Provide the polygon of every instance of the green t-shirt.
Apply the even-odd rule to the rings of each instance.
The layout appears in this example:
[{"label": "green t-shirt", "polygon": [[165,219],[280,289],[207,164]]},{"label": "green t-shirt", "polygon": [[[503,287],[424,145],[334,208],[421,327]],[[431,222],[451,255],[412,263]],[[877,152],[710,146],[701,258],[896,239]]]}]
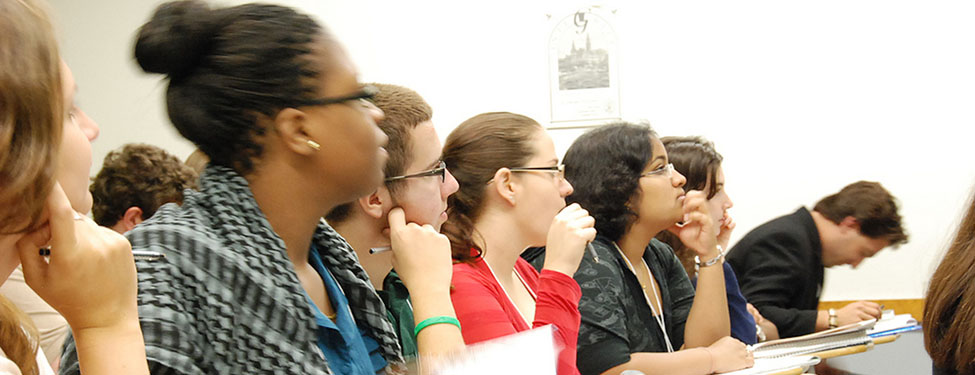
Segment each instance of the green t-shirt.
[{"label": "green t-shirt", "polygon": [[392,324],[400,342],[403,357],[408,361],[417,357],[417,345],[414,330],[415,326],[412,306],[410,301],[409,292],[405,285],[393,269],[384,279],[383,284],[383,290],[378,292],[386,307],[388,318]]}]

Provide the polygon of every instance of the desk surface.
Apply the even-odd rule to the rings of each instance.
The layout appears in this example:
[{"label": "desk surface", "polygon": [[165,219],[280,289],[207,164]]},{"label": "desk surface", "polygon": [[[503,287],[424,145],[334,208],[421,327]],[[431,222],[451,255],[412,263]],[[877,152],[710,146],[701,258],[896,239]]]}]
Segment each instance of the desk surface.
[{"label": "desk surface", "polygon": [[[855,374],[903,374],[907,375],[930,374],[932,367],[931,361],[923,345],[923,334],[921,330],[902,333],[896,341],[874,346],[871,350],[854,355],[834,357],[824,361],[829,367]],[[882,337],[876,340],[886,339]]]}]

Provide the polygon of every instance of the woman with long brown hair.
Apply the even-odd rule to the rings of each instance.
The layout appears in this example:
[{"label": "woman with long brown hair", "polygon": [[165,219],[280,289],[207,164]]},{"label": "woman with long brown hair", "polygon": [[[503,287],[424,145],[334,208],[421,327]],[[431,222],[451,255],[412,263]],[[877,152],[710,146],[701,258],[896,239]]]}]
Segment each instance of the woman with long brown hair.
[{"label": "woman with long brown hair", "polygon": [[932,277],[926,296],[923,317],[924,337],[925,347],[933,361],[934,375],[951,374],[975,374],[975,286],[973,282],[975,278],[975,193],[969,200],[969,207],[959,227],[956,235]]},{"label": "woman with long brown hair", "polygon": [[[575,352],[579,321],[578,303],[581,290],[572,277],[578,267],[585,246],[596,234],[592,217],[578,205],[565,206],[565,197],[572,192],[572,187],[563,177],[563,168],[556,156],[552,139],[537,122],[525,116],[504,112],[479,114],[465,121],[447,136],[443,153],[444,161],[459,183],[460,189],[448,198],[448,219],[442,228],[450,240],[454,258],[459,262],[454,265],[452,298],[465,342],[471,344],[549,324],[556,326],[556,336],[564,347],[558,355],[557,370],[560,375],[577,374]],[[518,255],[530,246],[546,246],[546,257],[539,273]]]},{"label": "woman with long brown hair", "polygon": [[[41,297],[66,318],[83,350],[79,355],[86,374],[148,373],[135,301],[135,269],[129,245],[120,235],[97,225],[77,212],[87,212],[91,204],[86,185],[91,156],[90,142],[98,133],[97,126],[74,105],[75,84],[69,69],[61,62],[52,28],[44,5],[34,0],[0,0],[0,208],[0,280],[4,280],[22,262],[26,282]],[[23,374],[48,374],[52,371],[38,351],[37,335],[28,319],[6,299],[0,298],[0,370]]]},{"label": "woman with long brown hair", "polygon": [[[724,249],[729,249],[728,244],[731,234],[736,225],[728,211],[734,205],[725,188],[725,174],[722,166],[723,156],[716,151],[713,143],[701,137],[694,136],[684,137],[670,137],[660,138],[676,171],[685,176],[686,182],[683,187],[685,192],[696,190],[705,193],[712,220],[717,231],[717,243]],[[731,336],[749,345],[761,341],[778,338],[777,327],[770,321],[764,319],[758,311],[746,301],[740,290],[736,277],[729,263],[723,263],[723,268],[730,321]],[[697,269],[695,262],[696,253],[682,242],[674,232],[662,231],[655,237],[671,247],[692,281],[696,283]]]}]

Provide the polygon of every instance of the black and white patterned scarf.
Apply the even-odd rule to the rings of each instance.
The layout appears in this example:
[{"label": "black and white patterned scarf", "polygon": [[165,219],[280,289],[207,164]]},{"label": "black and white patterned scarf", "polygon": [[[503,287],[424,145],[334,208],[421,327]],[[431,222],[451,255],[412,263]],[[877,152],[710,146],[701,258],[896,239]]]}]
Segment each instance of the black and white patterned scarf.
[{"label": "black and white patterned scarf", "polygon": [[[137,261],[139,281],[139,311],[151,372],[155,374],[332,374],[317,344],[317,327],[314,314],[286,252],[283,240],[275,233],[254,199],[246,180],[229,168],[209,166],[201,178],[201,192],[187,192],[182,206],[165,205],[152,218],[127,234],[133,249],[163,252],[167,258],[155,261]],[[353,316],[366,333],[377,341],[390,373],[399,373],[404,368],[399,345],[383,304],[347,242],[322,220],[312,240],[325,264],[345,293]],[[65,348],[60,374],[78,374],[76,357],[72,343]]]}]

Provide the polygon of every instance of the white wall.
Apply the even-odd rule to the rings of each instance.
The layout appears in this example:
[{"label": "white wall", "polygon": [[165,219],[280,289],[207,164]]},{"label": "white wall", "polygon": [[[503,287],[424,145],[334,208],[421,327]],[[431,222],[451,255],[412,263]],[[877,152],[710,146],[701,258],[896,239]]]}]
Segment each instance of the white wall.
[{"label": "white wall", "polygon": [[[828,270],[824,300],[868,298],[920,298],[975,181],[975,158],[969,145],[975,118],[975,51],[975,4],[963,1],[868,1],[832,0],[809,2],[743,0],[739,1],[657,2],[632,1],[598,2],[604,10],[616,9],[614,19],[621,43],[621,107],[625,119],[648,119],[662,135],[706,135],[726,158],[727,189],[737,205],[732,211],[739,225],[733,241],[757,225],[815,201],[858,179],[881,181],[900,200],[911,243],[867,261],[854,273],[846,267]],[[402,84],[417,90],[432,104],[441,138],[466,118],[481,112],[501,110],[523,113],[545,124],[549,120],[546,42],[553,22],[583,2],[547,1],[339,1],[295,0],[281,2],[300,7],[320,18],[345,43],[365,80]],[[131,59],[132,37],[158,2],[138,0],[51,0],[64,42],[63,51],[79,82],[81,106],[102,125],[102,135],[95,145],[96,166],[107,151],[127,142],[150,142],[185,157],[192,149],[166,122],[162,96],[165,88],[158,77],[142,75]],[[552,131],[561,153],[580,131]]]}]

